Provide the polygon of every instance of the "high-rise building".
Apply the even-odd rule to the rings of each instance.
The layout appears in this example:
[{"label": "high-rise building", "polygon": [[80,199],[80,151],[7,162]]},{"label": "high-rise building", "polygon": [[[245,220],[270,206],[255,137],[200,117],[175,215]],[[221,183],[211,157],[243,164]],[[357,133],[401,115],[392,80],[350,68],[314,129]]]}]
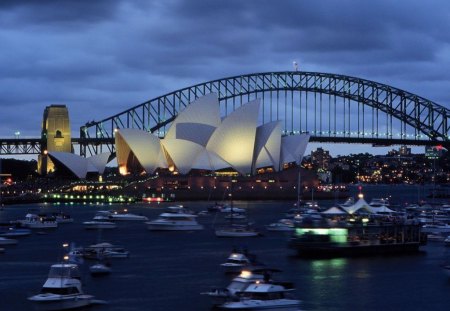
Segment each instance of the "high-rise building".
[{"label": "high-rise building", "polygon": [[411,155],[411,148],[406,147],[408,146],[402,145],[404,146],[401,146],[399,150],[399,154],[402,156],[407,156]]},{"label": "high-rise building", "polygon": [[41,137],[43,141],[41,153],[38,158],[38,172],[43,175],[44,175],[54,170],[54,163],[47,157],[48,152],[72,152],[71,137],[71,130],[69,116],[67,107],[64,105],[53,105],[45,107],[42,125]]},{"label": "high-rise building", "polygon": [[315,165],[320,169],[328,170],[329,165],[331,157],[329,154],[329,151],[325,150],[324,149],[319,147],[314,151],[311,152],[311,162]]}]

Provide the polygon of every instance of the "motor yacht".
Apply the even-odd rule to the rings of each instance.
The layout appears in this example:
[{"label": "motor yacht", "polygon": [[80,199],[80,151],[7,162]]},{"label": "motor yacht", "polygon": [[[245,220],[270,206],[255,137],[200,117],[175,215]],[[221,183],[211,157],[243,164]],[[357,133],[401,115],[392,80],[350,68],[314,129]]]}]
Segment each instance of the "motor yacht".
[{"label": "motor yacht", "polygon": [[238,294],[242,292],[245,288],[256,281],[260,281],[264,280],[264,274],[250,271],[251,270],[243,270],[237,277],[233,278],[231,282],[228,286],[224,288],[220,288],[214,287],[210,291],[201,293],[201,295],[209,296],[212,300],[213,305],[219,305],[224,303],[229,300],[233,299],[237,299]]},{"label": "motor yacht", "polygon": [[15,245],[19,242],[15,239],[11,239],[3,237],[0,237],[0,245]]},{"label": "motor yacht", "polygon": [[62,264],[56,264],[52,265],[47,279],[43,286],[41,293],[30,297],[27,299],[33,302],[38,310],[66,310],[84,307],[92,304],[94,296],[85,294],[83,293],[79,270],[77,264],[70,264],[64,263]]},{"label": "motor yacht", "polygon": [[92,220],[94,221],[89,221],[83,222],[85,229],[113,229],[117,227],[117,225],[113,222],[104,221],[100,221]]},{"label": "motor yacht", "polygon": [[444,245],[446,246],[450,246],[450,236],[447,236],[444,240]]},{"label": "motor yacht", "polygon": [[266,229],[269,231],[280,231],[289,232],[295,230],[295,225],[293,220],[289,219],[280,219],[278,222],[272,223],[266,226]]},{"label": "motor yacht", "polygon": [[74,220],[70,215],[60,212],[58,213],[53,213],[52,215],[55,219],[58,224],[64,224],[73,223],[74,221]]},{"label": "motor yacht", "polygon": [[234,248],[231,253],[227,259],[225,263],[220,264],[221,268],[223,269],[225,273],[239,273],[245,268],[253,266],[262,265],[256,261],[256,257],[254,254],[250,254],[246,249],[241,250]]},{"label": "motor yacht", "polygon": [[92,276],[101,276],[110,274],[112,270],[110,265],[106,263],[99,262],[89,267],[89,270]]},{"label": "motor yacht", "polygon": [[128,250],[127,250],[121,246],[110,244],[112,243],[103,242],[85,247],[82,251],[83,257],[89,259],[112,258],[128,258],[130,254]]},{"label": "motor yacht", "polygon": [[223,207],[220,211],[223,213],[245,213],[245,209],[241,208],[239,208],[231,206],[227,206]]},{"label": "motor yacht", "polygon": [[224,310],[249,310],[253,311],[262,310],[276,310],[295,311],[299,310],[300,302],[299,300],[288,297],[287,292],[292,291],[292,289],[286,289],[283,285],[262,282],[260,281],[256,281],[245,288],[241,295],[239,295],[238,301],[229,301],[219,306],[219,309]]},{"label": "motor yacht", "polygon": [[422,226],[422,232],[424,233],[431,234],[435,234],[450,233],[450,226],[449,224],[445,224],[441,223],[443,224],[427,224]]},{"label": "motor yacht", "polygon": [[182,231],[201,230],[204,228],[203,225],[199,224],[196,219],[197,216],[192,214],[179,212],[180,213],[164,213],[160,214],[158,218],[154,220],[146,222],[148,230],[152,230],[173,231]]},{"label": "motor yacht", "polygon": [[18,237],[31,235],[31,233],[32,233],[30,229],[19,228],[15,228],[11,227],[6,230],[1,232],[0,235],[2,237]]},{"label": "motor yacht", "polygon": [[256,237],[261,235],[261,233],[253,229],[248,225],[244,225],[232,224],[231,226],[220,228],[215,230],[215,235],[218,237]]},{"label": "motor yacht", "polygon": [[127,209],[124,209],[122,212],[114,211],[109,212],[107,215],[107,211],[103,211],[105,216],[110,220],[115,221],[147,221],[148,219],[146,216],[129,213]]},{"label": "motor yacht", "polygon": [[46,217],[42,216],[38,216],[38,215],[30,213],[26,215],[24,220],[20,220],[18,221],[22,226],[33,229],[50,229],[57,228],[58,224],[54,219],[50,219]]}]

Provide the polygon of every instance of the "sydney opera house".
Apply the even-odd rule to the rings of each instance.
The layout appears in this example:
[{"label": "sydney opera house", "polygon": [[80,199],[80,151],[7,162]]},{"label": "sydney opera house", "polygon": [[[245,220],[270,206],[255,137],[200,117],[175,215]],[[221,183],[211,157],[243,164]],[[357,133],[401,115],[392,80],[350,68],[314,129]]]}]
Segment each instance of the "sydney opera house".
[{"label": "sydney opera house", "polygon": [[163,140],[151,133],[136,129],[117,129],[115,133],[115,144],[119,169],[121,174],[134,173],[145,173],[152,174],[159,169],[167,169],[171,172],[182,174],[187,174],[193,170],[215,171],[222,170],[230,170],[246,176],[255,174],[259,168],[270,168],[274,171],[280,171],[285,164],[295,162],[300,163],[310,136],[306,134],[286,136],[282,136],[281,122],[277,121],[266,123],[258,126],[260,107],[259,99],[244,104],[226,117],[221,118],[219,101],[216,93],[211,93],[196,100],[186,107],[171,124]]},{"label": "sydney opera house", "polygon": [[[277,172],[290,163],[300,163],[309,140],[308,134],[282,136],[281,121],[275,121],[259,125],[260,107],[259,99],[246,103],[225,117],[221,117],[221,111],[217,94],[211,93],[196,100],[184,108],[170,125],[163,138],[159,137],[152,133],[138,129],[126,128],[115,130],[115,145],[117,162],[120,174],[153,174],[158,171],[166,171],[172,174],[188,174],[194,170],[218,172],[223,171],[246,176],[253,175],[261,169]],[[71,153],[61,152],[49,152],[49,156],[61,171],[68,172],[81,179],[87,178],[91,174],[102,174],[111,154],[101,154],[88,158],[84,158]]]}]

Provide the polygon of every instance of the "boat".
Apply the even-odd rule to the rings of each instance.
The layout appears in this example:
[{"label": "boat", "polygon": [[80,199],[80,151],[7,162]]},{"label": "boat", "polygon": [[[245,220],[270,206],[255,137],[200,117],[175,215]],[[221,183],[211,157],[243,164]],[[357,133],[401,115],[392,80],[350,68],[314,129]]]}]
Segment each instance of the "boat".
[{"label": "boat", "polygon": [[128,250],[120,246],[105,242],[100,243],[94,244],[84,248],[81,251],[84,258],[88,259],[111,258],[128,258],[130,254]]},{"label": "boat", "polygon": [[100,221],[92,220],[94,221],[89,221],[83,222],[85,229],[113,229],[117,227],[117,225],[113,222],[104,221]]},{"label": "boat", "polygon": [[97,263],[89,267],[89,270],[92,276],[101,276],[110,274],[112,270],[110,265],[106,263],[98,262]]},{"label": "boat", "polygon": [[261,236],[261,233],[253,229],[248,225],[243,225],[233,224],[229,226],[221,228],[215,230],[215,235],[218,237],[254,237]]},{"label": "boat", "polygon": [[80,273],[77,264],[62,263],[52,265],[47,279],[43,286],[41,293],[30,297],[27,299],[33,302],[38,310],[66,310],[84,307],[92,304],[94,296],[90,295],[84,294],[82,290],[82,285],[80,279]]},{"label": "boat", "polygon": [[223,213],[245,213],[245,209],[241,208],[239,208],[231,206],[225,206],[219,210]]},{"label": "boat", "polygon": [[44,216],[39,216],[35,214],[28,213],[25,217],[25,219],[23,220],[18,220],[18,223],[25,227],[33,229],[52,229],[57,228],[58,224],[54,219],[48,218]]},{"label": "boat", "polygon": [[124,213],[120,213],[116,211],[111,214],[111,219],[115,221],[148,221],[148,219],[146,216],[129,213],[125,209]]},{"label": "boat", "polygon": [[3,237],[0,237],[0,245],[4,246],[5,245],[15,245],[19,242],[15,239],[11,239]]},{"label": "boat", "polygon": [[11,227],[6,230],[1,232],[0,235],[2,237],[17,237],[28,236],[32,233],[30,229],[20,228],[15,228]]},{"label": "boat", "polygon": [[297,224],[294,232],[289,241],[289,247],[296,250],[301,257],[332,257],[392,254],[396,253],[398,254],[418,252],[420,246],[426,244],[426,234],[422,233],[420,225],[415,222],[401,221],[400,219],[390,222],[383,222],[379,220],[372,220],[363,217],[361,218],[353,218],[336,223],[332,223],[324,221],[320,224],[314,223],[303,223]]},{"label": "boat", "polygon": [[256,282],[270,282],[273,284],[280,284],[287,288],[293,288],[292,283],[288,282],[283,282],[273,281],[272,274],[281,270],[267,267],[249,267],[243,270],[242,270],[240,274],[232,279],[231,283],[224,288],[216,287],[211,288],[208,292],[202,292],[201,295],[205,295],[210,297],[213,305],[219,305],[223,304],[228,301],[231,301],[239,299],[239,295],[250,285]]},{"label": "boat", "polygon": [[423,225],[422,230],[423,233],[432,234],[450,233],[450,225],[448,224],[425,224],[427,225]]},{"label": "boat", "polygon": [[447,236],[444,240],[444,245],[446,246],[450,246],[450,236]]},{"label": "boat", "polygon": [[247,217],[245,213],[240,213],[234,212],[236,213],[230,213],[224,217],[225,219],[232,220],[240,220],[247,219]]},{"label": "boat", "polygon": [[199,224],[196,219],[197,216],[189,213],[178,212],[174,213],[161,213],[158,218],[154,220],[146,222],[148,230],[152,230],[155,231],[159,230],[164,231],[184,231],[201,230],[204,228],[203,225]]},{"label": "boat", "polygon": [[263,264],[257,262],[255,254],[250,254],[246,248],[242,249],[233,248],[232,252],[227,259],[225,263],[220,264],[221,268],[223,269],[225,273],[240,273],[242,270],[252,266],[259,266]]},{"label": "boat", "polygon": [[260,281],[264,280],[264,274],[256,272],[249,270],[243,270],[239,275],[232,279],[231,283],[227,287],[223,288],[219,288],[215,287],[211,288],[209,292],[202,292],[201,295],[209,296],[212,300],[213,305],[219,305],[224,303],[229,300],[233,299],[237,299],[238,294],[244,290],[248,286],[256,281]]},{"label": "boat", "polygon": [[448,264],[444,265],[443,264],[442,268],[445,274],[449,277],[450,277],[450,265]]},{"label": "boat", "polygon": [[266,230],[271,231],[279,231],[290,232],[294,230],[295,228],[295,224],[293,220],[289,219],[280,219],[280,220],[274,223],[272,223],[266,226]]},{"label": "boat", "polygon": [[276,310],[295,311],[299,310],[300,302],[299,300],[289,297],[287,293],[294,289],[286,289],[283,285],[256,281],[248,286],[239,296],[237,301],[229,301],[217,307],[221,310],[249,310],[253,311],[264,310]]},{"label": "boat", "polygon": [[55,219],[58,224],[62,224],[73,223],[74,221],[74,220],[70,215],[60,212],[58,213],[53,213],[52,215]]}]

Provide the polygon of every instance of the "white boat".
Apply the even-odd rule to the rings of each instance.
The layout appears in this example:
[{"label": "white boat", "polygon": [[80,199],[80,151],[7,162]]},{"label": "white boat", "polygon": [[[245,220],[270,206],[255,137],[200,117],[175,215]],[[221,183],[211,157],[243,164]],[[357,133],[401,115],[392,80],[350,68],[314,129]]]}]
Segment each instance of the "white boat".
[{"label": "white boat", "polygon": [[113,229],[117,227],[117,225],[113,222],[104,221],[100,221],[92,220],[94,221],[89,221],[83,222],[85,229]]},{"label": "white boat", "polygon": [[238,294],[242,292],[245,288],[256,281],[260,281],[264,280],[264,275],[260,273],[254,273],[248,270],[243,270],[237,277],[233,278],[230,284],[225,288],[212,288],[210,291],[201,293],[201,295],[206,295],[211,298],[214,305],[218,305],[222,304],[231,299],[236,299]]},{"label": "white boat", "polygon": [[421,231],[424,233],[431,234],[433,234],[450,233],[450,225],[446,224],[427,224],[423,226]]},{"label": "white boat", "polygon": [[146,216],[129,213],[127,209],[125,209],[121,212],[115,211],[111,211],[108,216],[104,210],[106,216],[111,220],[118,221],[147,221],[148,219]]},{"label": "white boat", "polygon": [[223,207],[220,211],[223,213],[245,213],[245,209],[235,207],[231,206],[227,206]]},{"label": "white boat", "polygon": [[102,262],[99,262],[89,267],[90,272],[92,276],[100,276],[110,274],[112,270],[110,266],[111,265],[100,263]]},{"label": "white boat", "polygon": [[272,223],[266,226],[266,229],[269,231],[287,231],[289,232],[295,230],[295,226],[293,221],[290,219],[280,219],[278,222]]},{"label": "white boat", "polygon": [[444,240],[445,247],[446,246],[450,246],[450,236],[447,236]]},{"label": "white boat", "polygon": [[78,266],[75,264],[56,264],[52,265],[47,279],[43,286],[41,293],[30,297],[27,299],[33,302],[38,310],[66,310],[84,307],[92,304],[94,296],[83,293]]},{"label": "white boat", "polygon": [[148,230],[178,231],[182,231],[201,230],[204,228],[203,225],[199,224],[196,219],[197,216],[192,214],[187,213],[183,213],[162,213],[157,219],[150,221],[146,222]]},{"label": "white boat", "polygon": [[84,257],[89,259],[110,258],[128,258],[130,254],[128,250],[127,250],[121,246],[111,244],[106,242],[96,244],[88,246],[90,247],[85,247],[82,251]]},{"label": "white boat", "polygon": [[218,237],[256,237],[261,235],[259,232],[251,228],[247,225],[235,225],[237,224],[230,226],[215,230],[215,235]]},{"label": "white boat", "polygon": [[19,242],[15,239],[11,239],[3,237],[0,237],[0,245],[15,245]]},{"label": "white boat", "polygon": [[449,278],[450,276],[450,265],[446,265],[442,266],[444,272]]},{"label": "white boat", "polygon": [[73,223],[74,221],[74,219],[69,215],[61,212],[59,213],[54,213],[53,216],[58,224],[62,224]]},{"label": "white boat", "polygon": [[18,221],[22,226],[34,229],[48,229],[57,228],[58,224],[55,220],[50,220],[43,216],[42,217],[35,214],[30,213],[26,215],[24,220],[20,220]]},{"label": "white boat", "polygon": [[256,257],[248,252],[245,248],[244,250],[233,249],[232,253],[230,254],[225,263],[220,264],[225,273],[240,273],[244,269],[251,266],[259,264],[256,261]]},{"label": "white boat", "polygon": [[31,231],[30,229],[16,228],[8,228],[7,230],[0,233],[0,236],[3,237],[18,237],[31,235]]},{"label": "white boat", "polygon": [[251,284],[239,295],[239,300],[226,302],[218,307],[219,309],[226,310],[249,310],[253,311],[262,310],[276,310],[295,311],[299,310],[300,301],[289,297],[285,294],[293,289],[287,289],[283,286],[278,284],[266,283],[258,281]]},{"label": "white boat", "polygon": [[232,220],[238,220],[247,219],[247,217],[245,213],[240,213],[234,212],[236,213],[230,213],[224,217],[225,219]]}]

